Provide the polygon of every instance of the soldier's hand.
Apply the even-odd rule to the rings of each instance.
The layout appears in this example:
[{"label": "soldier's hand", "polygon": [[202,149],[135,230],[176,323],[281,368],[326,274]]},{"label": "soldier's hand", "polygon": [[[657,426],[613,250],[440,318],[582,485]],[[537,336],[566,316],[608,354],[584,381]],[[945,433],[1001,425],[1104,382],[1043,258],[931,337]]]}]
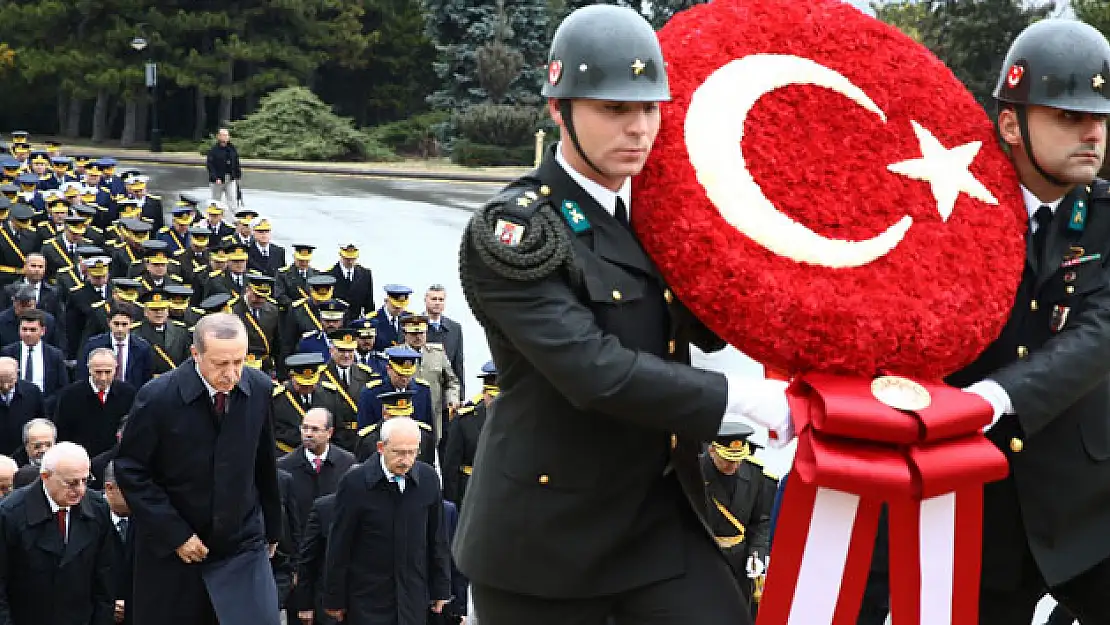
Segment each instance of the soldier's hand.
[{"label": "soldier's hand", "polygon": [[450,601],[446,599],[440,599],[438,600],[434,600],[431,607],[432,612],[438,614],[442,613],[443,609]]},{"label": "soldier's hand", "polygon": [[297,616],[303,625],[311,625],[313,621],[314,616],[314,612],[311,610],[303,610],[298,612]]},{"label": "soldier's hand", "polygon": [[343,621],[345,616],[345,609],[326,609],[325,613],[332,618],[338,621]]},{"label": "soldier's hand", "polygon": [[184,543],[175,550],[176,553],[183,562],[188,563],[194,563],[203,561],[208,556],[208,549],[195,533]]}]

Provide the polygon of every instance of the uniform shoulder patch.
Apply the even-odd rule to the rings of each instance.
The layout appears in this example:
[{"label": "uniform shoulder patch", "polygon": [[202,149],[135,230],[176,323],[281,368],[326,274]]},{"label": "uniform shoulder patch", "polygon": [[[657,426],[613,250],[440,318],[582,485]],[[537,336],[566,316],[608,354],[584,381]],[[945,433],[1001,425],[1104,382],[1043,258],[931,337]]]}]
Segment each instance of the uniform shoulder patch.
[{"label": "uniform shoulder patch", "polygon": [[329,381],[322,381],[320,386],[331,391],[338,392],[338,387],[334,384]]},{"label": "uniform shoulder patch", "polygon": [[364,363],[358,363],[357,366],[360,369],[372,374],[376,373],[370,366]]},{"label": "uniform shoulder patch", "polygon": [[273,397],[277,397],[283,394],[285,390],[285,387],[279,383],[275,381],[275,385],[272,394]]},{"label": "uniform shoulder patch", "polygon": [[372,389],[382,384],[384,382],[380,379],[374,379],[376,380],[371,380],[366,383],[366,388]]},{"label": "uniform shoulder patch", "polygon": [[375,423],[367,426],[361,429],[360,429],[358,433],[359,437],[364,437],[370,434],[375,431],[378,425],[379,424]]},{"label": "uniform shoulder patch", "polygon": [[416,377],[412,378],[413,381],[424,386],[430,386],[429,382],[421,378],[417,378]]}]

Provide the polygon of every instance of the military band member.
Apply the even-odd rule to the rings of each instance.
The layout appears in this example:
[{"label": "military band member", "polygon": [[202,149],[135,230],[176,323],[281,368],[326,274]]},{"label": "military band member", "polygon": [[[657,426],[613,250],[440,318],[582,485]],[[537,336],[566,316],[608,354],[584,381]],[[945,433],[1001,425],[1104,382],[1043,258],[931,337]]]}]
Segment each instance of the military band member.
[{"label": "military band member", "polygon": [[274,278],[260,274],[252,273],[247,276],[247,285],[242,298],[233,305],[232,311],[242,318],[247,329],[248,349],[254,349],[263,359],[262,370],[273,374],[277,368],[277,360],[283,356],[281,338],[280,313],[272,297]]},{"label": "military band member", "polygon": [[377,451],[381,427],[384,422],[395,417],[409,417],[414,419],[421,431],[421,439],[417,459],[430,465],[435,466],[435,453],[434,434],[430,425],[417,419],[414,415],[416,410],[415,394],[407,389],[380,394],[377,406],[380,417],[372,423],[360,428],[358,442],[355,454],[360,463],[365,461]]},{"label": "military band member", "polygon": [[275,295],[280,308],[284,311],[288,310],[294,301],[308,298],[308,279],[320,273],[310,266],[312,256],[315,246],[303,244],[294,244],[293,263],[278,270],[277,275],[277,284]]},{"label": "military band member", "polygon": [[140,297],[144,318],[132,325],[132,332],[150,343],[153,354],[153,375],[157,376],[172,370],[188,358],[191,338],[183,322],[170,319],[169,312],[170,301],[168,296],[162,289],[145,291]]},{"label": "military band member", "polygon": [[496,366],[492,360],[483,365],[479,378],[482,380],[482,393],[475,402],[469,402],[458,410],[457,414],[448,426],[443,457],[443,473],[444,497],[461,508],[465,497],[466,488],[472,473],[479,437],[485,422],[489,405],[495,399],[499,392]]},{"label": "military band member", "polygon": [[278,450],[284,453],[290,453],[301,441],[300,428],[305,412],[312,408],[325,408],[333,415],[342,407],[337,387],[329,381],[320,381],[324,366],[324,359],[315,353],[295,353],[286,358],[284,363],[290,378],[283,386],[275,387],[273,401],[274,432]]},{"label": "military band member", "polygon": [[406,346],[396,346],[387,349],[385,353],[388,360],[385,377],[376,376],[369,381],[361,391],[358,400],[358,420],[360,429],[373,422],[381,412],[381,403],[379,398],[381,394],[396,391],[413,391],[412,401],[414,409],[413,418],[428,425],[431,430],[433,422],[431,396],[427,382],[415,377],[420,359],[420,353]]},{"label": "military band member", "polygon": [[710,445],[701,462],[709,497],[707,519],[742,591],[747,599],[751,600],[754,580],[764,573],[769,552],[770,517],[775,489],[767,486],[768,479],[777,485],[777,480],[766,474],[760,465],[752,462],[753,446],[749,439],[755,430],[741,423],[725,423]]},{"label": "military band member", "polygon": [[406,311],[412,291],[411,287],[395,284],[387,284],[384,288],[386,296],[382,306],[369,319],[376,330],[376,339],[373,351],[382,351],[389,347],[405,343],[400,324],[400,319]]},{"label": "military band member", "polygon": [[339,411],[335,413],[335,429],[333,440],[336,444],[353,453],[357,443],[357,416],[358,406],[357,401],[361,391],[376,373],[368,366],[355,362],[355,354],[357,345],[356,332],[353,328],[341,328],[329,332],[331,358],[323,372],[324,379],[337,387],[341,401]]}]

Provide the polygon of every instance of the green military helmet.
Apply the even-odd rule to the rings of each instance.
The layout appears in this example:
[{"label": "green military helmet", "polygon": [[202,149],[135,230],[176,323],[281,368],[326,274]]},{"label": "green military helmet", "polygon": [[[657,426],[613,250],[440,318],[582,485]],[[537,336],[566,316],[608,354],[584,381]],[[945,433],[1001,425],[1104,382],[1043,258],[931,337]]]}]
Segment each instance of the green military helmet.
[{"label": "green military helmet", "polygon": [[590,99],[635,102],[657,102],[671,100],[665,65],[660,44],[652,27],[639,13],[627,7],[599,4],[577,9],[564,19],[556,30],[548,59],[546,79],[542,91],[543,97],[558,99]]},{"label": "green military helmet", "polygon": [[1016,105],[1036,105],[1087,113],[1110,113],[1110,43],[1096,28],[1075,19],[1054,18],[1039,21],[1026,28],[1013,42],[1003,64],[993,97],[1001,103]]}]

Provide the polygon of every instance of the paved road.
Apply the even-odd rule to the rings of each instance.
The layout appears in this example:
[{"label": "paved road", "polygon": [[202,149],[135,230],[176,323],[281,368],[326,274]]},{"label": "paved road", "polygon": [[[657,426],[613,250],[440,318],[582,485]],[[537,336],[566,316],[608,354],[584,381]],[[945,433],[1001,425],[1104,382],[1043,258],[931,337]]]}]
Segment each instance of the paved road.
[{"label": "paved road", "polygon": [[[403,283],[420,293],[412,308],[422,307],[422,291],[430,284],[443,283],[448,289],[448,315],[460,321],[464,330],[468,386],[477,389],[474,375],[489,356],[483,333],[464,302],[458,281],[457,258],[460,236],[471,213],[497,191],[497,185],[440,181],[419,181],[285,173],[245,172],[244,191],[245,204],[273,221],[275,243],[287,246],[295,242],[317,245],[313,266],[326,269],[337,260],[337,247],[353,241],[362,251],[360,262],[373,270],[377,288],[387,283]],[[154,191],[176,201],[177,192],[192,191],[200,198],[207,198],[208,190],[203,167],[142,167],[151,178]],[[713,369],[762,375],[760,366],[732,348],[713,356],[697,355],[696,364]],[[788,470],[794,451],[793,445],[785,449],[760,451],[769,469],[780,476]],[[1047,599],[1038,614],[1038,624],[1046,618],[1051,603]]]}]

